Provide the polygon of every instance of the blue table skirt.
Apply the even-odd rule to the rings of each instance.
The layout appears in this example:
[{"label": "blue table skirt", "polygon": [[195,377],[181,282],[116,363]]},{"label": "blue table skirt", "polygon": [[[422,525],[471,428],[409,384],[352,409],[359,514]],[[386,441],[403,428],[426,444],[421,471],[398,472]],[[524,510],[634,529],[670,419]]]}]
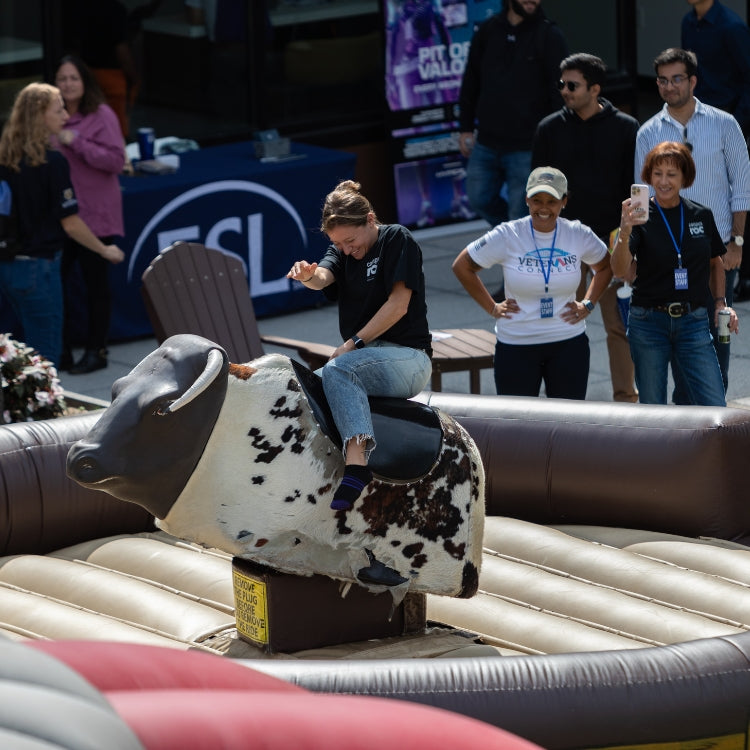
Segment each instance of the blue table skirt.
[{"label": "blue table skirt", "polygon": [[[292,160],[264,163],[255,157],[253,142],[242,142],[182,154],[179,170],[171,175],[122,177],[126,237],[118,244],[126,253],[126,261],[110,269],[113,303],[110,340],[117,341],[152,334],[152,329],[141,296],[141,274],[160,250],[179,240],[194,241],[238,254],[247,265],[250,290],[257,316],[261,317],[313,306],[322,300],[320,292],[312,292],[284,278],[295,259],[319,260],[328,243],[319,230],[321,208],[325,196],[340,180],[354,177],[355,156],[351,153],[292,143]],[[15,321],[6,302],[0,310],[2,330],[15,332]],[[72,310],[77,328],[85,329],[85,308]]]}]

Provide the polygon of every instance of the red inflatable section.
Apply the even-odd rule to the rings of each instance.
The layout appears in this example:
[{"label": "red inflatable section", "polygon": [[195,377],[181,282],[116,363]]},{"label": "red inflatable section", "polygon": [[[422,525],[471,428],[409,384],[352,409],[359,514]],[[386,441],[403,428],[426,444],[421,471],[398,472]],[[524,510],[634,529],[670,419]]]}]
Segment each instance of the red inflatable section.
[{"label": "red inflatable section", "polygon": [[180,650],[135,644],[94,641],[37,641],[28,641],[29,646],[53,656],[69,666],[102,692],[138,690],[157,690],[177,688],[187,690],[247,690],[308,692],[285,681],[247,668],[228,659],[204,652]]},{"label": "red inflatable section", "polygon": [[123,720],[130,726],[147,750],[238,750],[251,747],[260,750],[380,750],[390,747],[407,747],[411,750],[538,750],[538,746],[482,722],[443,710],[401,701],[359,696],[316,694],[219,657],[207,654],[120,643],[64,641],[34,641],[27,644],[61,660],[101,690]]},{"label": "red inflatable section", "polygon": [[256,750],[381,750],[385,748],[407,748],[411,750],[529,750],[537,746],[482,722],[445,711],[404,702],[369,697],[292,693],[288,694],[215,690],[201,693],[178,690],[107,693],[107,698],[148,750],[208,750],[252,748]]}]

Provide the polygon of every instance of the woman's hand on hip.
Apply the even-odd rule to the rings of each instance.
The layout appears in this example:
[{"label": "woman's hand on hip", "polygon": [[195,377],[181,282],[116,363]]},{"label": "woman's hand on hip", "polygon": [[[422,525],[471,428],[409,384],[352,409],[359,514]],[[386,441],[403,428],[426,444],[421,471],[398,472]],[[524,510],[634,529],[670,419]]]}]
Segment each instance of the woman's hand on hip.
[{"label": "woman's hand on hip", "polygon": [[511,318],[514,313],[520,312],[520,308],[515,299],[509,298],[499,303],[495,303],[494,307],[490,313],[493,318]]}]

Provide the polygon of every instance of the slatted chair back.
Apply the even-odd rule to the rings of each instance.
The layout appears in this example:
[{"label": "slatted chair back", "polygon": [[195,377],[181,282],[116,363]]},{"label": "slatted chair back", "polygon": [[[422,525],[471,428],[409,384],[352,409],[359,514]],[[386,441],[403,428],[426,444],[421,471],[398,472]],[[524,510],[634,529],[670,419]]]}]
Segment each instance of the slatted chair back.
[{"label": "slatted chair back", "polygon": [[142,275],[142,293],[155,336],[160,343],[170,336],[181,333],[190,333],[202,336],[222,346],[226,351],[231,362],[244,363],[261,356],[264,352],[242,261],[235,255],[195,243],[177,242],[156,256]]}]

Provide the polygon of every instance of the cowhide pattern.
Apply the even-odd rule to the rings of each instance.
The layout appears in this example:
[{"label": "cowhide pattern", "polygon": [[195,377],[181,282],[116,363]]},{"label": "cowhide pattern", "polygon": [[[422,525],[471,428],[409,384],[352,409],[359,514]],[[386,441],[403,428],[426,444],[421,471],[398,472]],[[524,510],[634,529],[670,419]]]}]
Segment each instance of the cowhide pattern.
[{"label": "cowhide pattern", "polygon": [[419,481],[396,483],[374,479],[350,511],[334,511],[328,507],[345,467],[341,452],[319,428],[287,357],[271,354],[242,366],[231,365],[227,395],[215,427],[195,472],[160,527],[173,535],[268,565],[282,571],[305,575],[319,573],[347,581],[356,581],[356,572],[368,564],[364,549],[370,549],[376,558],[409,579],[407,590],[468,598],[476,592],[481,555],[484,518],[484,472],[476,445],[463,428],[448,415],[439,413],[444,433],[442,452],[432,472]]}]

